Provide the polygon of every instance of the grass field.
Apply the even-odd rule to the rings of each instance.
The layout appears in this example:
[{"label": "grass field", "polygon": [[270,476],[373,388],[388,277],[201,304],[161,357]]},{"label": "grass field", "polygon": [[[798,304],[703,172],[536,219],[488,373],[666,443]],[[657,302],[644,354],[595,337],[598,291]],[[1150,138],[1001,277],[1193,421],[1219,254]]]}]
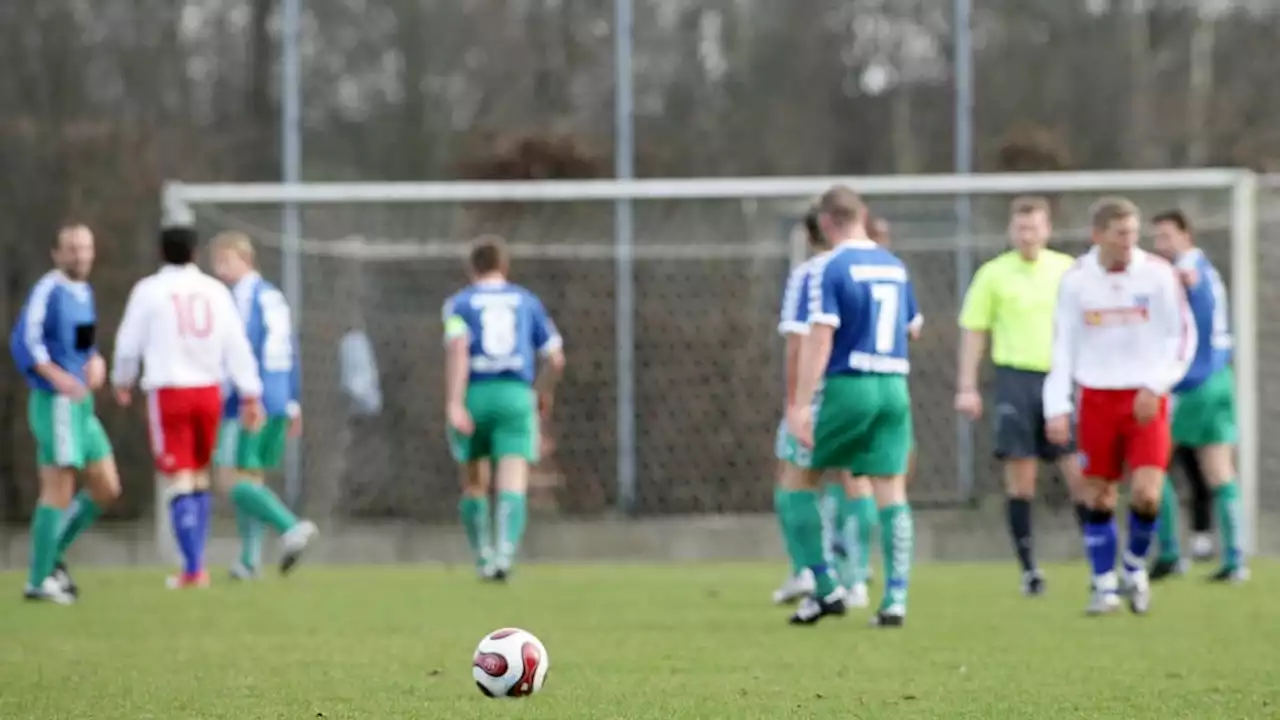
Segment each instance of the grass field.
[{"label": "grass field", "polygon": [[[672,566],[525,567],[508,586],[479,585],[467,571],[400,567],[359,569],[309,567],[291,579],[241,587],[224,582],[205,592],[164,592],[159,573],[132,571],[81,572],[82,602],[73,608],[25,604],[17,599],[18,574],[2,575],[13,601],[0,616],[0,719],[96,720],[421,718],[432,720],[479,718],[617,719],[756,718],[1044,718],[1233,720],[1280,717],[1280,567],[1263,565],[1245,587],[1210,587],[1190,577],[1158,587],[1151,616],[1082,617],[1086,576],[1079,565],[1050,568],[1050,595],[1033,601],[1019,596],[1011,567],[934,565],[919,569],[908,628],[895,631],[869,629],[863,611],[810,628],[788,628],[782,611],[766,603],[780,568],[770,565]],[[470,677],[470,654],[483,633],[509,624],[529,629],[543,639],[553,663],[543,693],[524,701],[488,700],[478,693]]]}]

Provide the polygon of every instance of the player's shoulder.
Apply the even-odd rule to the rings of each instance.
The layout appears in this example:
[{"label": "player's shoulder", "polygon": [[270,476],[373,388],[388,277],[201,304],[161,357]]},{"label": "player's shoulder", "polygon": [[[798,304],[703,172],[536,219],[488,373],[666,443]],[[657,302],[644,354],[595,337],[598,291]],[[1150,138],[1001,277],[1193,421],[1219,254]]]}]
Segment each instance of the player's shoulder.
[{"label": "player's shoulder", "polygon": [[1044,248],[1042,257],[1048,262],[1051,267],[1058,268],[1065,272],[1073,267],[1077,262],[1079,258],[1064,252],[1050,248]]},{"label": "player's shoulder", "polygon": [[29,296],[33,298],[42,296],[47,298],[55,292],[62,284],[62,273],[55,269],[47,272],[40,277],[33,285]]}]

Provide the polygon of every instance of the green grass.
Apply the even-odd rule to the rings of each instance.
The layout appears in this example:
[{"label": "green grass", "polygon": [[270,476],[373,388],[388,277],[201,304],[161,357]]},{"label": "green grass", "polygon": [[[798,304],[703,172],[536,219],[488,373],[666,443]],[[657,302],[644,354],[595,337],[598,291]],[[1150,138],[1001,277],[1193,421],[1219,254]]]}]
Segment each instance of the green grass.
[{"label": "green grass", "polygon": [[[1150,617],[1083,618],[1085,575],[1080,565],[1050,568],[1050,596],[1035,600],[1021,598],[1010,566],[927,565],[917,573],[909,626],[898,632],[867,628],[865,610],[809,628],[786,627],[783,611],[766,604],[780,568],[769,565],[525,567],[508,587],[479,585],[467,571],[426,568],[306,568],[292,579],[242,587],[223,582],[206,592],[166,592],[157,573],[127,571],[82,572],[83,602],[68,608],[18,602],[19,575],[0,575],[13,592],[11,604],[0,615],[0,718],[141,720],[145,718],[308,719],[622,718],[676,720],[688,718],[945,718],[1239,719],[1280,717],[1280,571],[1263,564],[1245,587],[1210,587],[1190,577],[1158,587]],[[489,630],[511,625],[527,628],[544,640],[553,664],[542,693],[525,701],[492,701],[478,694],[469,675],[473,645]]]}]

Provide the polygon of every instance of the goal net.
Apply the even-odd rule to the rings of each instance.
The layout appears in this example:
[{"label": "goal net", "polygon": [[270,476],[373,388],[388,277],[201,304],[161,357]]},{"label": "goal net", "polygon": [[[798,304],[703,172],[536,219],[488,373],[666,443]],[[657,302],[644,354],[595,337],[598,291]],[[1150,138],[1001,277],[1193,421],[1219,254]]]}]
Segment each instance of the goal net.
[{"label": "goal net", "polygon": [[[485,232],[506,237],[513,255],[513,278],[542,297],[565,336],[569,363],[549,432],[555,447],[534,474],[532,500],[548,512],[591,516],[620,506],[641,514],[761,512],[771,508],[773,440],[782,405],[783,356],[775,329],[784,277],[804,250],[795,224],[816,195],[843,180],[864,194],[874,214],[890,222],[894,249],[910,267],[926,322],[924,335],[911,349],[918,462],[911,493],[918,503],[958,503],[996,495],[1001,487],[987,425],[961,423],[952,409],[958,336],[955,320],[971,271],[1006,248],[1007,205],[1015,194],[1046,194],[1055,204],[1056,246],[1078,255],[1088,247],[1087,207],[1102,194],[1125,194],[1148,213],[1179,206],[1196,220],[1198,241],[1225,275],[1234,297],[1242,433],[1241,470],[1250,507],[1256,511],[1258,467],[1280,465],[1280,451],[1258,448],[1257,319],[1257,266],[1280,262],[1255,245],[1257,192],[1253,175],[1238,170],[1165,172],[648,181],[251,185],[169,185],[164,202],[169,216],[193,218],[203,236],[234,228],[255,238],[262,274],[279,284],[290,260],[298,270],[295,294],[304,380],[305,437],[299,452],[308,512],[320,517],[452,519],[458,490],[443,434],[441,305],[463,282],[468,239]],[[358,334],[370,340],[382,396],[377,412],[363,412],[343,387],[343,346]],[[628,202],[633,220],[619,244],[618,201]],[[296,239],[282,234],[282,220],[291,205],[298,219]],[[628,267],[633,286],[619,282]]]}]

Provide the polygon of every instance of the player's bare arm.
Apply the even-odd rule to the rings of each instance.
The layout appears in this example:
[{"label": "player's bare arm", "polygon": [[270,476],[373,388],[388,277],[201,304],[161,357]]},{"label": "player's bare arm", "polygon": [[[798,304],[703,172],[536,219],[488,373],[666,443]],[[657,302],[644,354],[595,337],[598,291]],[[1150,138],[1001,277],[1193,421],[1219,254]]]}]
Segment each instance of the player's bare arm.
[{"label": "player's bare arm", "polygon": [[812,405],[819,384],[830,357],[835,327],[822,323],[813,323],[802,341],[798,361],[795,396],[788,410],[788,425],[797,440],[807,446],[813,446],[813,428]]},{"label": "player's bare arm", "polygon": [[987,332],[983,331],[962,329],[961,348],[957,373],[957,394],[955,400],[955,409],[974,421],[981,417],[983,409],[982,397],[978,388],[978,371],[985,353],[988,338]]},{"label": "player's bare arm", "polygon": [[[465,400],[469,379],[469,336],[466,332],[465,323],[455,317],[446,321],[446,332],[452,335],[446,339],[445,366],[446,418],[450,427],[462,434],[469,436],[474,430],[472,418],[465,404]],[[450,331],[459,329],[447,327],[454,319],[460,327],[461,335]]]},{"label": "player's bare arm", "polygon": [[534,386],[538,401],[539,412],[543,419],[548,419],[554,405],[554,394],[565,368],[566,359],[562,348],[558,344],[554,347],[545,349],[541,353],[540,368]]}]

